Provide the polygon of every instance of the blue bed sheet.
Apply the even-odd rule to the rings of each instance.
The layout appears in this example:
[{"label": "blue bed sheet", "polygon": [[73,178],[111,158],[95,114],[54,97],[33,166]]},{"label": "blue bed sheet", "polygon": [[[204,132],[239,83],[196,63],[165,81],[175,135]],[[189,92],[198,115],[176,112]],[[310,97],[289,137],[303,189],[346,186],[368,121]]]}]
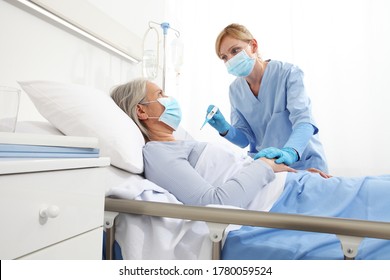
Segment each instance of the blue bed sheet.
[{"label": "blue bed sheet", "polygon": [[[288,174],[284,192],[272,208],[271,212],[347,218],[390,222],[390,175],[353,178],[339,177],[324,179],[317,174],[306,172]],[[222,259],[274,259],[278,260],[287,259],[343,259],[343,254],[339,240],[334,234],[327,234],[287,230],[282,230],[245,226],[240,229],[229,233],[223,248]],[[365,238],[360,245],[356,259],[383,259],[390,260],[390,241],[381,239]]]}]

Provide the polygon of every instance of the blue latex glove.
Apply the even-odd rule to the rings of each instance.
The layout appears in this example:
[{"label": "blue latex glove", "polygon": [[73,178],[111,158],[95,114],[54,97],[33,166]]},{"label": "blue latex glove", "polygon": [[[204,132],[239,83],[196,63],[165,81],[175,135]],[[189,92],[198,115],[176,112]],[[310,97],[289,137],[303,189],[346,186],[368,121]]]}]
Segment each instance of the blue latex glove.
[{"label": "blue latex glove", "polygon": [[283,163],[287,165],[291,165],[299,159],[298,156],[297,152],[292,148],[285,147],[285,148],[280,149],[272,147],[270,147],[264,149],[257,153],[254,157],[255,160],[259,158],[264,157],[271,159],[272,159],[276,158],[275,163],[279,163],[277,164]]},{"label": "blue latex glove", "polygon": [[[227,122],[222,114],[219,109],[218,109],[217,113],[210,119],[208,123],[214,128],[222,135],[225,135],[228,131],[230,128],[230,124]],[[213,109],[214,105],[209,105],[206,115]]]}]

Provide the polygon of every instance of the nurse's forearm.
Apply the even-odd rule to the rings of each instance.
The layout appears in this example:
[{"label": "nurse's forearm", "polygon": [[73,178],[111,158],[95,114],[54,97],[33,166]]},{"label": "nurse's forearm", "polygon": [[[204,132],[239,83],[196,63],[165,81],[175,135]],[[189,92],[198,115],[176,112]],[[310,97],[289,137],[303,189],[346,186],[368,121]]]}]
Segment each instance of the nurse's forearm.
[{"label": "nurse's forearm", "polygon": [[239,130],[232,126],[230,126],[230,128],[226,135],[220,135],[222,136],[226,139],[230,141],[232,143],[242,148],[244,148],[249,145],[249,142],[245,134]]},{"label": "nurse's forearm", "polygon": [[308,123],[299,123],[295,128],[289,138],[284,147],[293,148],[298,154],[299,159],[307,145],[315,130],[312,124]]}]

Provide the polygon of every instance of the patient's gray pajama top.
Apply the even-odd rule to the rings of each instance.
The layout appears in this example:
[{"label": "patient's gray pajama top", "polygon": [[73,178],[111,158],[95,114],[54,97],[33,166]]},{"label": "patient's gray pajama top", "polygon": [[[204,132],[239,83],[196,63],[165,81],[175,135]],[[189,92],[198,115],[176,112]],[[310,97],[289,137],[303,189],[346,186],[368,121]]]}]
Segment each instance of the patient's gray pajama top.
[{"label": "patient's gray pajama top", "polygon": [[[195,205],[219,204],[236,206],[245,208],[251,201],[259,190],[274,179],[275,175],[271,167],[262,161],[258,160],[252,161],[241,168],[221,184],[213,185],[204,178],[201,175],[195,168],[198,161],[208,144],[195,141],[186,141],[164,142],[151,141],[146,144],[143,150],[145,169],[145,177],[149,180],[169,191],[179,200],[184,204]],[[215,164],[218,164],[219,172],[223,173],[224,169],[229,173],[229,168],[234,162],[221,161]],[[209,148],[207,155],[213,156]]]}]

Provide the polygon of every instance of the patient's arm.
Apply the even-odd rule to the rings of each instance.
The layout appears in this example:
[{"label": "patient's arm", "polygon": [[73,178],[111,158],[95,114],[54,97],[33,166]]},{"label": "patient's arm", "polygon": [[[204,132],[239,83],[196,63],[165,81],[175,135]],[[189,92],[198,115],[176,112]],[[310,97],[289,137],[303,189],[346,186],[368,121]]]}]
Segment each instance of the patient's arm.
[{"label": "patient's arm", "polygon": [[[284,171],[291,172],[296,172],[298,171],[284,164],[277,164],[275,163],[275,159],[261,158],[258,160],[262,160],[265,162],[272,168],[275,173],[280,172],[286,172]],[[331,175],[324,172],[315,168],[309,168],[306,170],[312,173],[317,173],[324,178],[326,178],[327,179],[332,177]]]},{"label": "patient's arm", "polygon": [[296,170],[284,164],[277,164],[275,163],[275,159],[269,159],[264,157],[257,160],[261,160],[268,164],[273,170],[275,173],[280,172],[297,172]]}]

